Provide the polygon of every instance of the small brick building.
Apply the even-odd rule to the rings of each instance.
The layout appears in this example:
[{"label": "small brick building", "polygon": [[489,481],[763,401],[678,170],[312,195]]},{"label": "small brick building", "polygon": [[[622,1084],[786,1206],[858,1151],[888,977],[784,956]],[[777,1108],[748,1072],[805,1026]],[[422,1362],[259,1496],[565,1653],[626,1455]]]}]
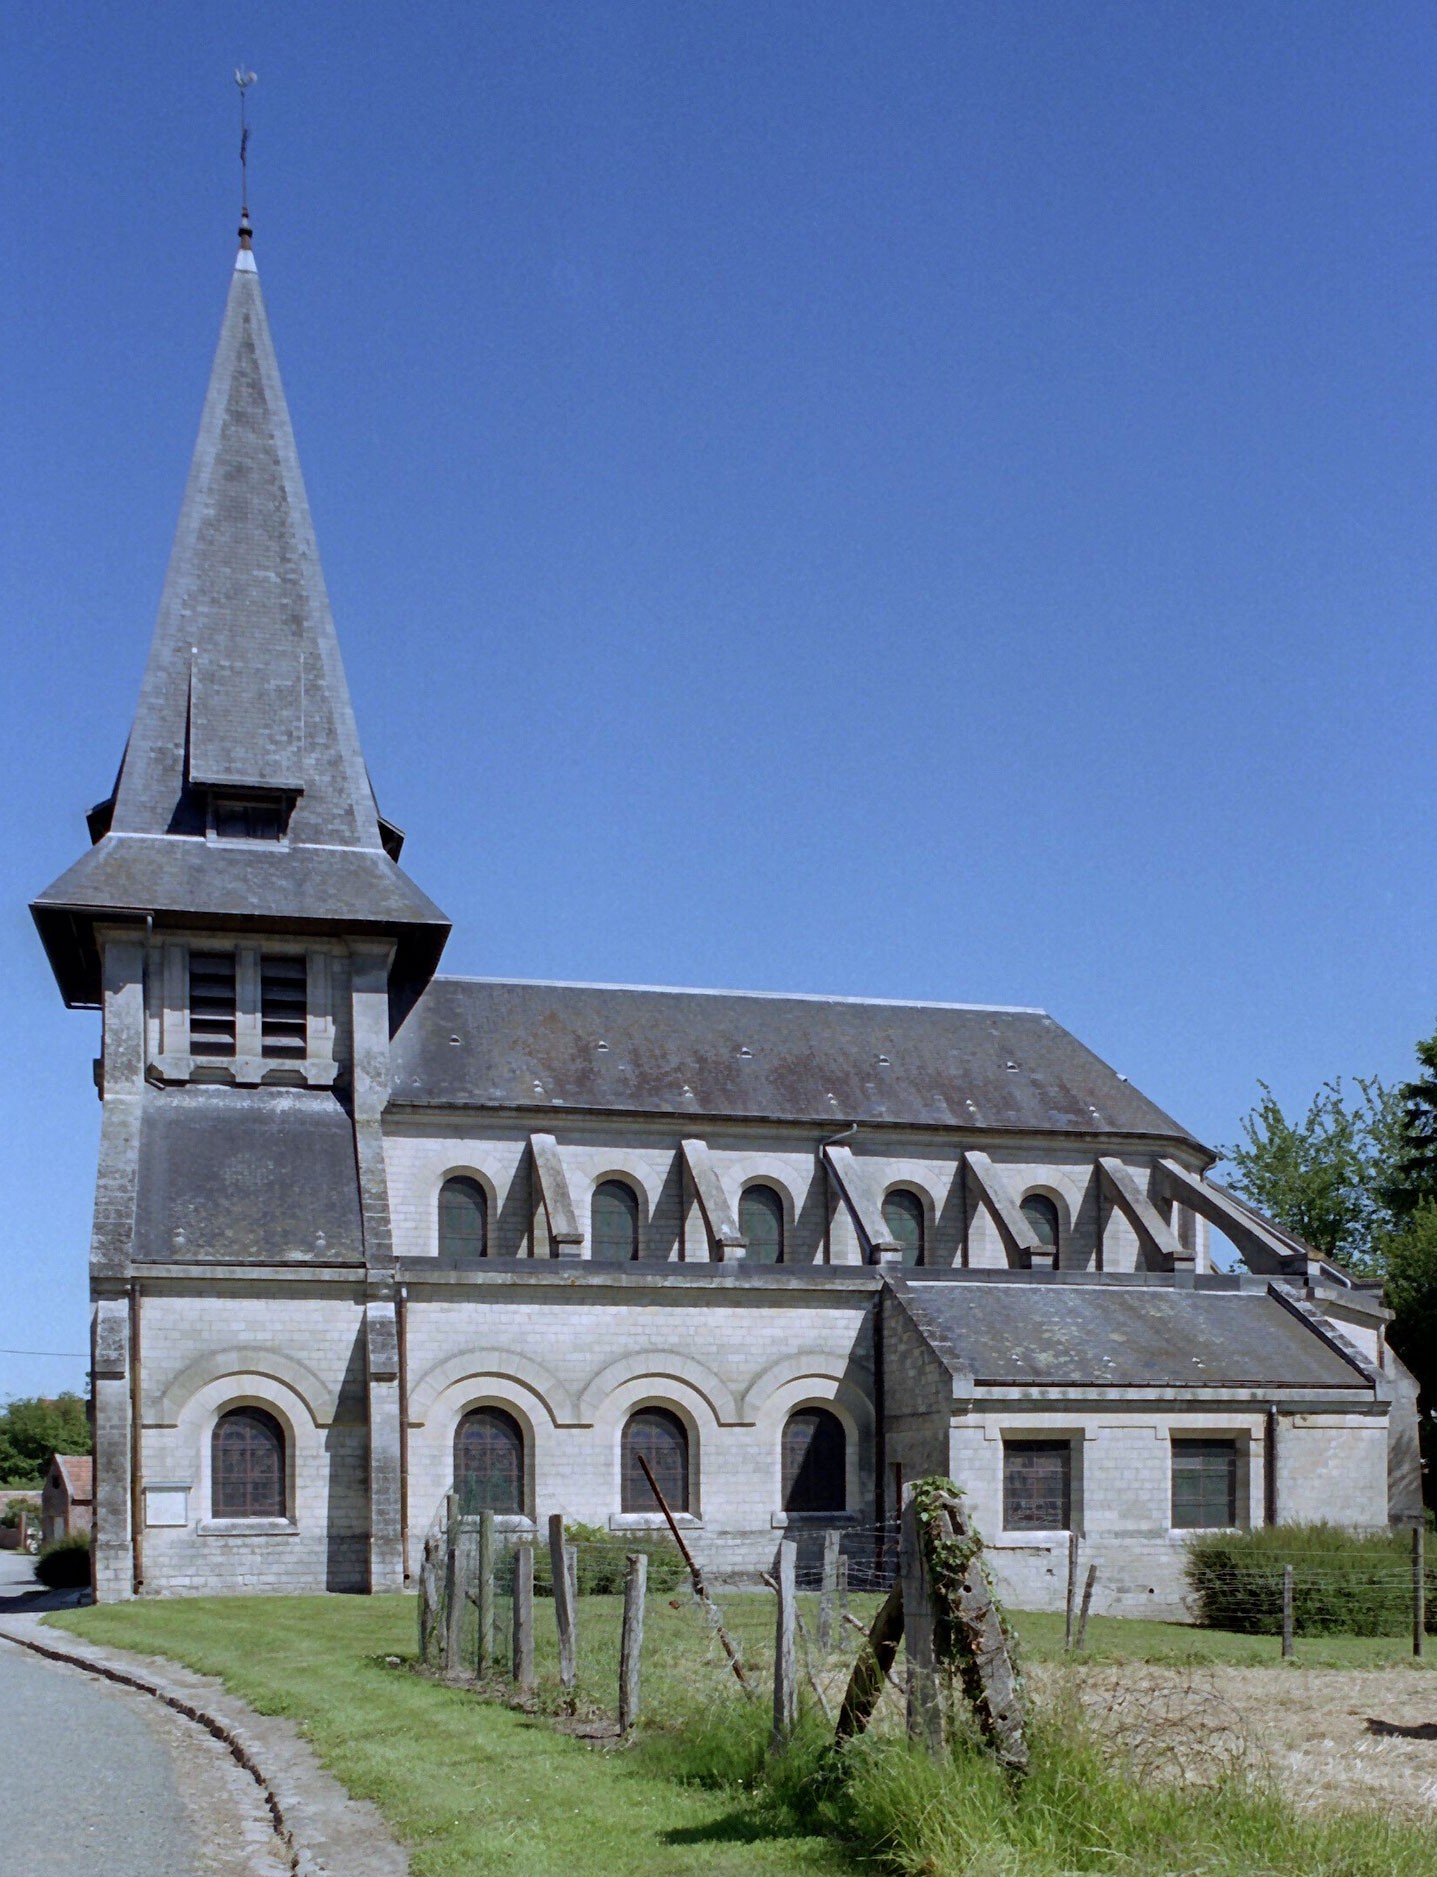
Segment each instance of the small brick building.
[{"label": "small brick building", "polygon": [[[1380,1298],[1209,1180],[1215,1154],[1041,1010],[496,981],[439,974],[449,923],[397,864],[403,836],[379,814],[358,736],[248,234],[243,234],[140,699],[113,793],[89,814],[90,850],[34,904],[35,918],[66,1002],[101,1012],[103,1122],[91,1258],[99,1596],[228,1590],[399,1590],[450,1480],[518,1530],[554,1511],[623,1532],[657,1523],[637,1457],[648,1458],[711,1570],[750,1575],[769,1563],[779,1531],[838,1525],[857,1544],[894,1520],[904,1477],[943,1470],[968,1490],[1002,1588],[1021,1605],[1060,1602],[1070,1531],[1099,1565],[1108,1609],[1177,1610],[1184,1541],[1193,1529],[1312,1517],[1369,1529],[1418,1513],[1414,1387],[1389,1350]],[[1211,1227],[1238,1247],[1244,1272],[1212,1269]]]},{"label": "small brick building", "polygon": [[41,1494],[41,1542],[48,1544],[56,1539],[91,1530],[94,1522],[93,1460],[91,1456],[57,1455],[53,1455],[47,1467]]}]

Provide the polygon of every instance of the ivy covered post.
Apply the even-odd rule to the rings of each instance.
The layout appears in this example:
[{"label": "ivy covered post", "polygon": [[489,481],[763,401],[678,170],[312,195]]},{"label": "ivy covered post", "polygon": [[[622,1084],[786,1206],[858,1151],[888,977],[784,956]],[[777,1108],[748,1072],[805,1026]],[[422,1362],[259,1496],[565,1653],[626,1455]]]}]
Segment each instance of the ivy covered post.
[{"label": "ivy covered post", "polygon": [[905,1487],[900,1528],[900,1578],[904,1615],[904,1639],[907,1673],[907,1731],[910,1739],[921,1740],[935,1757],[941,1756],[945,1747],[944,1717],[938,1677],[933,1579],[913,1485]]},{"label": "ivy covered post", "polygon": [[[956,1678],[995,1756],[1013,1775],[1025,1774],[1029,1761],[1022,1693],[1011,1635],[983,1568],[981,1538],[968,1517],[960,1490],[951,1480],[935,1477],[916,1482],[904,1510],[904,1537],[906,1542],[912,1519],[913,1541],[921,1556],[932,1622],[932,1651],[935,1666]],[[905,1609],[905,1634],[913,1618]],[[909,1579],[905,1570],[903,1589],[907,1599]]]}]

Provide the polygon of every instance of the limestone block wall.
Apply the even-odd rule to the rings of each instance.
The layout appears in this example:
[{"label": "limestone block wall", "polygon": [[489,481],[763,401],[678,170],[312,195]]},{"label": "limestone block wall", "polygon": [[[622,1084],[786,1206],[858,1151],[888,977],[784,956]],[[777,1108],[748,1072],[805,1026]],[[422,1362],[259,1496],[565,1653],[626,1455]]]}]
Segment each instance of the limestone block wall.
[{"label": "limestone block wall", "polygon": [[[437,1199],[444,1180],[459,1173],[477,1179],[488,1195],[491,1256],[531,1256],[531,1185],[525,1124],[479,1115],[465,1121],[391,1113],[386,1117],[386,1160],[396,1252],[403,1257],[430,1256],[437,1252]],[[694,1196],[686,1196],[679,1135],[671,1123],[649,1123],[628,1118],[598,1121],[559,1114],[544,1119],[556,1136],[579,1227],[587,1236],[594,1188],[604,1179],[624,1179],[639,1199],[641,1256],[654,1260],[707,1259],[710,1245]],[[760,1181],[775,1188],[784,1203],[786,1262],[861,1263],[864,1258],[859,1234],[818,1156],[817,1139],[803,1132],[695,1122],[735,1217],[745,1188]],[[865,1167],[876,1165],[880,1192],[902,1186],[920,1196],[924,1209],[927,1264],[1005,1267],[1009,1262],[1001,1235],[974,1182],[966,1178],[959,1146],[936,1135],[899,1139],[875,1132],[857,1137],[851,1151]],[[1130,1224],[1101,1201],[1094,1148],[1052,1143],[1041,1149],[994,1145],[991,1154],[1017,1204],[1030,1193],[1043,1193],[1059,1208],[1063,1268],[1131,1270],[1140,1263],[1139,1239]],[[1207,1268],[1204,1226],[1199,1232],[1198,1269]],[[1134,1171],[1145,1185],[1149,1163],[1133,1161]]]},{"label": "limestone block wall", "polygon": [[638,1521],[622,1512],[619,1447],[624,1421],[638,1407],[658,1405],[675,1411],[690,1433],[691,1524],[696,1548],[708,1568],[753,1570],[769,1564],[781,1525],[780,1445],[784,1421],[797,1406],[824,1405],[839,1415],[847,1434],[849,1509],[864,1524],[872,1520],[871,1290],[818,1297],[794,1287],[626,1286],[622,1292],[585,1280],[579,1285],[484,1286],[482,1294],[409,1282],[407,1312],[409,1395],[409,1511],[412,1561],[453,1477],[454,1431],[469,1408],[497,1404],[516,1418],[525,1436],[526,1514],[541,1523],[552,1513],[605,1528],[626,1529]]},{"label": "limestone block wall", "polygon": [[[953,1417],[949,1445],[951,1474],[966,1491],[1001,1595],[1018,1608],[1061,1608],[1066,1592],[1068,1533],[1008,1530],[1003,1519],[1003,1438],[1069,1439],[1072,1443],[1072,1520],[1081,1542],[1081,1567],[1098,1564],[1095,1609],[1115,1614],[1180,1619],[1189,1613],[1182,1564],[1189,1533],[1171,1526],[1171,1449],[1174,1436],[1229,1436],[1237,1442],[1239,1524],[1262,1524],[1266,1505],[1264,1413],[1220,1404],[1176,1413],[1136,1404],[1126,1413],[1110,1404],[1036,1409],[1017,1401]],[[1284,1523],[1320,1518],[1357,1528],[1379,1529],[1386,1523],[1386,1421],[1380,1416],[1313,1414],[1279,1415],[1277,1441],[1277,1517]]]},{"label": "limestone block wall", "polygon": [[[142,1305],[142,1373],[141,1490],[145,1590],[152,1593],[351,1591],[368,1588],[368,1445],[362,1290],[351,1283],[335,1288],[259,1282],[146,1296]],[[227,1408],[255,1404],[274,1415],[286,1433],[288,1475],[285,1519],[274,1521],[215,1520],[211,1500],[211,1443],[216,1420]]]}]

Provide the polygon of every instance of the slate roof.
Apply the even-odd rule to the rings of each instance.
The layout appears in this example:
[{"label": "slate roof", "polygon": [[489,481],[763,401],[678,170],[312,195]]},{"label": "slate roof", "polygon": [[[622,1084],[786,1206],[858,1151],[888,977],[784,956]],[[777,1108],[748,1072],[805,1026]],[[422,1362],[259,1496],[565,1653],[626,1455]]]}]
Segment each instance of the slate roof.
[{"label": "slate roof", "polygon": [[142,1113],[133,1258],[137,1262],[224,1263],[363,1262],[363,1242],[352,1121],[333,1095],[320,1091],[190,1086],[148,1092]]},{"label": "slate roof", "polygon": [[[176,909],[243,921],[262,917],[396,929],[405,968],[423,975],[433,967],[449,929],[443,914],[394,864],[398,833],[381,824],[352,711],[285,398],[251,253],[238,255],[136,713],[112,799],[93,814],[96,849],[36,900],[33,910],[63,990],[70,1002],[94,1002],[98,992],[96,958],[89,930],[93,912],[165,913]],[[260,859],[205,840],[208,792],[214,786],[277,792],[293,800],[285,842]]]},{"label": "slate roof", "polygon": [[843,1126],[848,1121],[1031,1132],[1074,1131],[1162,1137],[1191,1143],[1192,1136],[1045,1013],[1035,1010],[628,987],[508,982],[438,976],[426,987],[393,1043],[393,1104],[751,1117]]},{"label": "slate roof", "polygon": [[1330,1389],[1370,1388],[1369,1377],[1267,1290],[1130,1286],[1115,1284],[992,1283],[895,1277],[891,1287],[951,1369],[978,1384],[1057,1387],[1144,1386],[1187,1391],[1212,1387]]}]

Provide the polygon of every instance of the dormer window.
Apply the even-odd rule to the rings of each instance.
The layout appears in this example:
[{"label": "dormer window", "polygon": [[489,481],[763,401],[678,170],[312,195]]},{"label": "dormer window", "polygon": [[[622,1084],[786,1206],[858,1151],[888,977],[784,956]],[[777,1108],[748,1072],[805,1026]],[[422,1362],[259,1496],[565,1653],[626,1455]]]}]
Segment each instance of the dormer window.
[{"label": "dormer window", "polygon": [[216,839],[277,842],[284,838],[294,799],[293,795],[275,791],[242,791],[212,788],[209,797],[209,833]]}]

